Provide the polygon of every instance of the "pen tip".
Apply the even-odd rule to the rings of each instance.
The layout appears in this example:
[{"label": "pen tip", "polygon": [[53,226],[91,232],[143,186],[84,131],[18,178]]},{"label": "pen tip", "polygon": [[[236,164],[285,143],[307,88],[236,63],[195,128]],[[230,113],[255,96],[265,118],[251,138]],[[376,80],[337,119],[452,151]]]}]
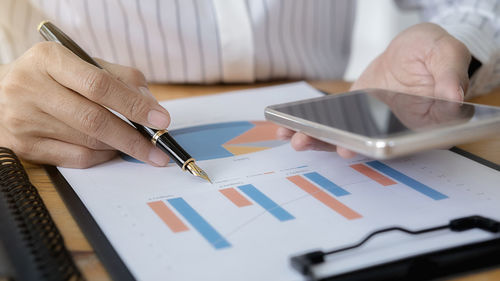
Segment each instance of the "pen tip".
[{"label": "pen tip", "polygon": [[194,161],[192,162],[191,162],[187,165],[187,169],[191,172],[190,173],[207,181],[212,184],[212,182],[205,171],[200,168],[200,167],[196,165]]}]

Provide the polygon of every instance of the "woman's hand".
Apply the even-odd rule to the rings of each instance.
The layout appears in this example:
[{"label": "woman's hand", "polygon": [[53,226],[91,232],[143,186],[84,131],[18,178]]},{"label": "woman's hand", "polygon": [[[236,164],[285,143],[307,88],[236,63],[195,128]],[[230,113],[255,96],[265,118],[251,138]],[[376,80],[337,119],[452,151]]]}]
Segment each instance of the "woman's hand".
[{"label": "woman's hand", "polygon": [[85,62],[61,45],[53,42],[44,42],[34,46],[14,62],[0,67],[0,146],[8,147],[24,159],[36,162],[68,167],[85,168],[104,162],[116,156],[117,149],[135,158],[155,166],[165,166],[169,161],[168,157],[128,124],[105,108],[107,107],[116,111],[133,121],[152,128],[164,129],[169,125],[170,117],[167,111],[161,107],[148,90],[143,74],[135,69],[99,61],[106,71]]},{"label": "woman's hand", "polygon": [[[464,44],[453,37],[436,24],[424,23],[413,26],[399,34],[390,44],[386,50],[372,62],[352,86],[351,91],[366,88],[378,88],[413,94],[431,96],[459,101],[463,100],[469,81],[467,72],[471,57],[470,53]],[[344,148],[331,145],[312,138],[301,133],[297,133],[281,127],[277,135],[284,139],[290,138],[292,146],[297,150],[308,150],[306,149],[337,151],[340,156],[348,158],[356,154]]]}]

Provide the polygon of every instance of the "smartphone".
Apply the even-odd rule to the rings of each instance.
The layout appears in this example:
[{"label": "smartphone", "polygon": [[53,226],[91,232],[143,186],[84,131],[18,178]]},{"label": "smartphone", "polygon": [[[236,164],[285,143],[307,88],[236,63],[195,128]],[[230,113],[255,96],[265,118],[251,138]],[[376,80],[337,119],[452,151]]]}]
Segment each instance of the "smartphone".
[{"label": "smartphone", "polygon": [[500,134],[500,107],[481,105],[464,102],[458,102],[430,97],[402,93],[379,89],[365,89],[334,95],[326,95],[322,97],[287,103],[269,106],[265,110],[266,119],[285,127],[305,134],[328,143],[341,146],[361,154],[377,159],[387,159],[410,154],[429,149],[447,147],[475,140],[486,137]]}]

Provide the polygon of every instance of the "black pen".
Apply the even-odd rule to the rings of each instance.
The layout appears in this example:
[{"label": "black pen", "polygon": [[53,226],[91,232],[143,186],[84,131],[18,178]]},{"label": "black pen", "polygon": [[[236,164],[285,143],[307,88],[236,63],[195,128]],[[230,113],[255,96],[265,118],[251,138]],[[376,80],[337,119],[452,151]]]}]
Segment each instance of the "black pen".
[{"label": "black pen", "polygon": [[[157,147],[163,151],[173,159],[182,169],[187,171],[196,176],[211,182],[208,176],[201,168],[196,165],[195,161],[175,140],[168,132],[167,130],[156,130],[136,123],[129,120],[129,121],[136,129],[153,143]],[[58,42],[67,48],[83,60],[101,69],[104,69],[70,38],[52,23],[48,21],[42,21],[38,27],[39,33],[48,41]]]}]

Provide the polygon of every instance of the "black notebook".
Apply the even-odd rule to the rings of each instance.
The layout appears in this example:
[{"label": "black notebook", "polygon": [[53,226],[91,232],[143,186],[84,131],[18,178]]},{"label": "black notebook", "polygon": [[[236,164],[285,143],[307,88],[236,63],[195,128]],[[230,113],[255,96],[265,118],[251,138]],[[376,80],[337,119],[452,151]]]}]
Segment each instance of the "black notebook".
[{"label": "black notebook", "polygon": [[30,182],[27,174],[19,160],[11,150],[4,148],[0,148],[0,235],[1,239],[0,250],[0,274],[9,279],[16,280],[83,280],[82,276],[75,265],[71,256],[66,248],[62,237],[51,217],[35,187]]}]

